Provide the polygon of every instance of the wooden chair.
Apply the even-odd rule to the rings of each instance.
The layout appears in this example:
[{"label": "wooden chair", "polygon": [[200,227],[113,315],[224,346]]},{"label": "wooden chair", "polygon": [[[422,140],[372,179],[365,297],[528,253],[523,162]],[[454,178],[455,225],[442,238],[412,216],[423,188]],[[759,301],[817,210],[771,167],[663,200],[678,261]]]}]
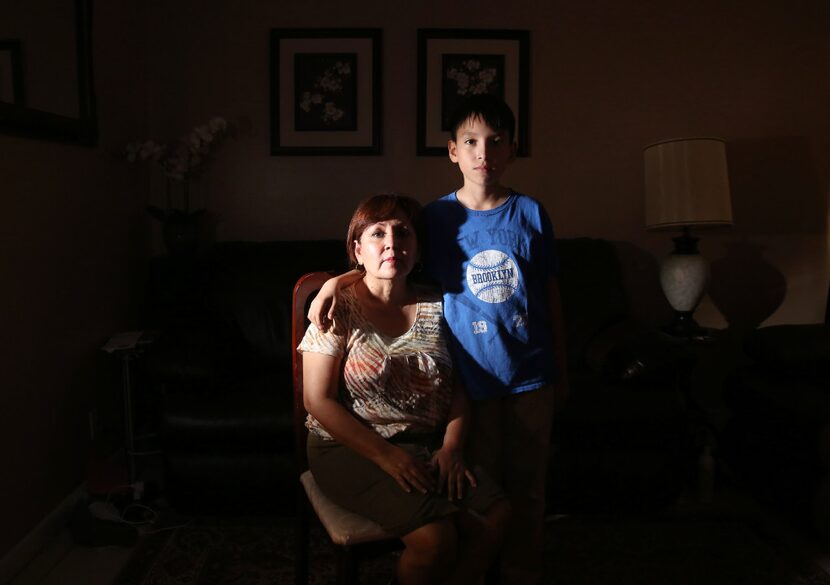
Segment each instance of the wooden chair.
[{"label": "wooden chair", "polygon": [[293,410],[295,457],[299,478],[296,491],[295,562],[295,585],[306,585],[308,581],[309,503],[335,548],[337,561],[337,584],[357,584],[359,580],[359,558],[375,555],[401,547],[400,540],[384,531],[379,525],[363,517],[343,509],[332,502],[321,492],[308,468],[306,453],[307,430],[304,423],[307,415],[303,401],[303,375],[302,354],[296,350],[304,335],[307,327],[306,313],[309,301],[332,274],[324,272],[314,272],[305,275],[299,279],[293,291],[292,316]]}]

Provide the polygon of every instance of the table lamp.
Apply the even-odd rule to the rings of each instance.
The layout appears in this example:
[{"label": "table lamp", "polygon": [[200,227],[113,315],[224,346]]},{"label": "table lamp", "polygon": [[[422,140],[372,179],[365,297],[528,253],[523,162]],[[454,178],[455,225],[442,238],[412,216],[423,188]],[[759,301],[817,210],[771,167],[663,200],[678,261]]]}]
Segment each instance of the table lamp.
[{"label": "table lamp", "polygon": [[699,253],[697,247],[698,238],[692,236],[691,228],[732,225],[732,214],[725,145],[723,140],[716,138],[685,138],[661,141],[644,148],[645,174],[645,204],[646,226],[648,230],[682,230],[681,236],[673,238],[675,246],[671,254],[662,261],[660,269],[660,279],[663,291],[675,313],[673,322],[664,329],[668,334],[690,338],[706,337],[708,333],[695,322],[693,314],[705,291],[709,272],[707,263]]}]

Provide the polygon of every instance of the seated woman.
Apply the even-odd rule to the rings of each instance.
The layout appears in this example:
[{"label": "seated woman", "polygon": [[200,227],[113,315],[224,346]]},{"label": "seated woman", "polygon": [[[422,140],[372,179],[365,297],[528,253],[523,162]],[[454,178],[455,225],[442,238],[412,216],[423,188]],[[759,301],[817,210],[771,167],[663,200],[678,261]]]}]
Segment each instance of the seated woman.
[{"label": "seated woman", "polygon": [[417,224],[421,206],[412,198],[380,194],[361,203],[351,219],[346,242],[351,262],[365,275],[343,291],[335,311],[333,323],[324,333],[311,324],[298,349],[303,352],[304,402],[309,413],[308,463],[318,485],[335,503],[373,520],[402,540],[405,546],[397,567],[398,584],[476,583],[494,558],[510,508],[501,490],[476,468],[475,473],[464,463],[463,450],[467,419],[465,392],[453,382],[452,365],[444,338],[441,297],[414,285],[409,278],[418,258]]}]

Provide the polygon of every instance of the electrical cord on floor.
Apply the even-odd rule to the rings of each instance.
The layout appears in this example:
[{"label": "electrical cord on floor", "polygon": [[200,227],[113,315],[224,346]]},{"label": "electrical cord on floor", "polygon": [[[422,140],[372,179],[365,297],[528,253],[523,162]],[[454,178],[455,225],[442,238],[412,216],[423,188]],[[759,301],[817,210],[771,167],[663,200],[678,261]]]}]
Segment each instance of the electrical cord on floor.
[{"label": "electrical cord on floor", "polygon": [[[102,502],[93,502],[88,506],[92,515],[99,518],[125,524],[138,529],[156,524],[160,519],[160,513],[153,507],[135,501],[128,504],[119,513],[117,508],[111,501],[112,497],[121,493],[126,489],[132,490],[133,496],[136,500],[143,494],[144,484],[140,481],[129,484],[125,484],[113,487],[107,495],[106,500]],[[140,534],[149,535],[169,531],[186,526],[194,520],[190,518],[185,522],[150,530],[142,529]],[[129,520],[129,514],[139,510],[143,519],[139,520]]]},{"label": "electrical cord on floor", "polygon": [[[157,511],[151,507],[140,503],[130,503],[125,507],[121,513],[121,520],[133,526],[138,527],[153,524],[158,521],[159,515]],[[127,520],[128,513],[132,510],[142,510],[146,513],[143,514],[145,520]]]}]

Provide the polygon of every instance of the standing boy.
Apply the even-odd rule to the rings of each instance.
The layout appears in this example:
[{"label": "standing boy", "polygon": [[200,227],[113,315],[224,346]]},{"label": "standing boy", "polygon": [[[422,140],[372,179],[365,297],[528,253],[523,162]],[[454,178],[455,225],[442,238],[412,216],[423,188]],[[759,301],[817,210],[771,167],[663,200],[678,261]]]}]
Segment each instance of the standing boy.
[{"label": "standing boy", "polygon": [[[448,150],[450,160],[458,166],[463,178],[462,188],[425,206],[423,218],[426,228],[424,270],[443,287],[444,315],[450,331],[450,345],[454,361],[471,400],[472,430],[468,445],[474,460],[483,466],[503,486],[512,503],[512,515],[502,556],[502,584],[533,585],[541,583],[545,487],[554,401],[567,397],[563,325],[556,277],[558,268],[552,224],[538,201],[501,185],[501,177],[515,157],[515,117],[503,100],[481,94],[468,99],[453,115]],[[337,286],[346,286],[350,277],[324,286],[308,313],[311,320],[325,329],[325,304],[331,301],[328,317],[332,317]]]},{"label": "standing boy", "polygon": [[423,217],[427,232],[425,269],[443,288],[445,318],[449,328],[454,360],[471,399],[473,429],[468,444],[475,461],[485,467],[504,488],[512,503],[511,527],[507,531],[502,561],[502,583],[533,584],[541,582],[545,486],[554,400],[567,396],[563,326],[556,275],[559,270],[551,221],[538,201],[501,185],[501,177],[515,157],[515,118],[505,102],[484,94],[468,99],[453,115],[448,150],[450,160],[459,166],[464,186],[426,206]]}]

